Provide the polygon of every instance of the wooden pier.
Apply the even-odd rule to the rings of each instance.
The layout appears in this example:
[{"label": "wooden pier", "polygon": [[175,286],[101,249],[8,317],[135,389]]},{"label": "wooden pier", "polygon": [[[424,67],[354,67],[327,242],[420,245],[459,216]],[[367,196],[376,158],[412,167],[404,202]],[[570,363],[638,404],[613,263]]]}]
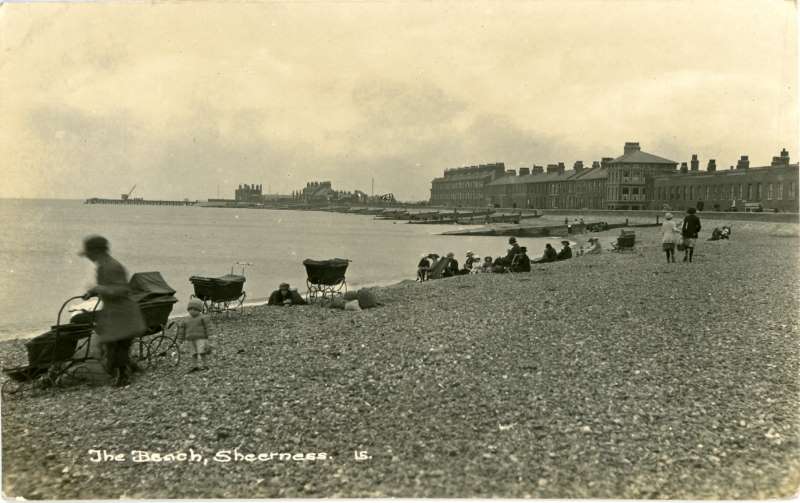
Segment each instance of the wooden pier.
[{"label": "wooden pier", "polygon": [[131,205],[135,206],[139,205],[152,206],[196,206],[199,201],[177,200],[148,200],[139,198],[123,199],[88,198],[84,202],[84,204],[124,205]]}]

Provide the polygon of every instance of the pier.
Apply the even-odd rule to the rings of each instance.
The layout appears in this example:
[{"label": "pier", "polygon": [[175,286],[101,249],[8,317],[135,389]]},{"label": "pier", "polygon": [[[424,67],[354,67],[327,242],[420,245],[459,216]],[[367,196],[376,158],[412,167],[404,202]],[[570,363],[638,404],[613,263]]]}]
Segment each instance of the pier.
[{"label": "pier", "polygon": [[84,201],[84,204],[124,205],[135,205],[158,206],[196,206],[199,201],[179,200],[148,200],[139,198],[131,199],[117,199],[95,198],[89,198]]}]

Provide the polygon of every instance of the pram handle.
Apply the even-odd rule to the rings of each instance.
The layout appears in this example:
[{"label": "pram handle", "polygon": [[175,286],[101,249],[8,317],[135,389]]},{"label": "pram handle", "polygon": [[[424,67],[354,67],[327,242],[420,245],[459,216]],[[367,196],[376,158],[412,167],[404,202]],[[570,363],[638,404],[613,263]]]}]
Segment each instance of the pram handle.
[{"label": "pram handle", "polygon": [[[71,302],[77,299],[84,299],[84,295],[80,295],[78,296],[74,296],[66,300],[62,305],[58,313],[57,322],[56,327],[60,326],[61,324],[60,322],[62,314],[67,305]],[[99,297],[92,310],[93,314],[96,310],[99,304]]]}]

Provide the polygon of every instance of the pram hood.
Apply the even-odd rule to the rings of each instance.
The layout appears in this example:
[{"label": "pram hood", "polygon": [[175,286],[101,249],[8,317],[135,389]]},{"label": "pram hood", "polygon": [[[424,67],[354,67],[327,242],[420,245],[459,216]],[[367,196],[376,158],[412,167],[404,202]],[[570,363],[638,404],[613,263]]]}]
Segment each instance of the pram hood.
[{"label": "pram hood", "polygon": [[319,267],[345,267],[349,264],[350,260],[346,259],[336,258],[332,258],[334,259],[323,260],[305,259],[302,264],[306,266]]},{"label": "pram hood", "polygon": [[160,272],[152,271],[154,272],[143,272],[133,274],[130,280],[129,285],[131,289],[131,299],[138,303],[166,302],[175,303],[177,300],[174,295],[176,291],[166,283]]}]

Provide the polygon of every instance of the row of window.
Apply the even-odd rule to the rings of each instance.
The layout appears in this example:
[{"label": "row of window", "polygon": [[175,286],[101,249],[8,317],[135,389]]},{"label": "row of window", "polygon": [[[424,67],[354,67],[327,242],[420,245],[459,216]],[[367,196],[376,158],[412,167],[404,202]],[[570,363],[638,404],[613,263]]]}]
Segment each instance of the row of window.
[{"label": "row of window", "polygon": [[684,201],[707,200],[740,200],[759,201],[763,198],[770,200],[793,200],[796,196],[795,182],[784,183],[778,182],[765,184],[759,183],[747,183],[716,185],[696,186],[692,185],[668,187],[661,187],[657,189],[657,200],[680,200]]}]

